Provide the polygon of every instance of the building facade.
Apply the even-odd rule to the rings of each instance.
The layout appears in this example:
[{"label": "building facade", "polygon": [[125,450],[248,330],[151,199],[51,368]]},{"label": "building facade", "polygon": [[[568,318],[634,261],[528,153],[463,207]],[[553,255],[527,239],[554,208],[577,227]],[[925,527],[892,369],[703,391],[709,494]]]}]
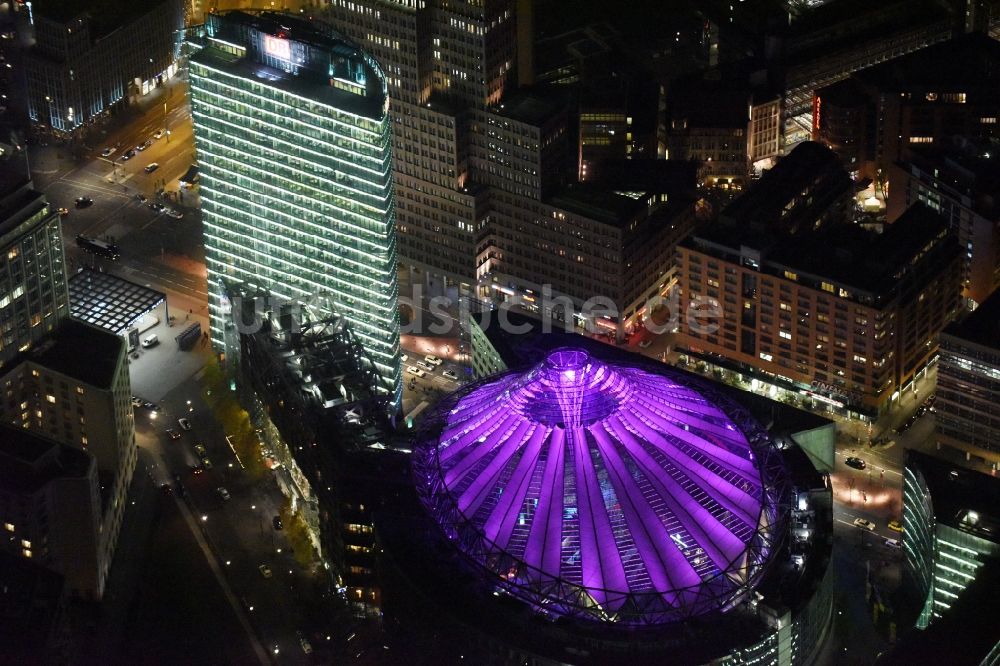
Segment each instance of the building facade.
[{"label": "building facade", "polygon": [[678,246],[676,265],[682,314],[676,346],[698,359],[793,392],[798,398],[869,418],[883,413],[936,354],[938,334],[948,323],[958,307],[961,260],[958,244],[942,219],[922,206],[915,207],[885,234],[874,235],[844,223],[843,203],[850,194],[850,182],[842,171],[825,171],[835,157],[826,149],[810,143],[800,145],[752,188],[723,211],[719,220],[698,230]]},{"label": "building facade", "polygon": [[137,459],[129,375],[125,341],[118,336],[67,317],[61,321],[54,332],[11,362],[0,376],[3,398],[0,402],[0,418],[4,423],[87,453],[95,459],[101,487],[100,508],[98,577],[93,597],[100,598],[110,569],[122,522],[129,488]]},{"label": "building facade", "polygon": [[903,543],[906,562],[904,582],[919,601],[916,628],[923,629],[946,614],[959,597],[972,585],[976,584],[977,574],[987,561],[1000,555],[1000,540],[997,535],[1000,521],[996,508],[1000,499],[1000,483],[993,477],[957,466],[911,449],[907,454],[903,478]]},{"label": "building facade", "polygon": [[[939,212],[955,231],[964,251],[963,294],[969,304],[982,304],[1000,285],[1000,145],[997,141],[971,142],[964,140],[960,144],[946,144],[909,151],[908,157],[892,165],[889,171],[889,197],[886,220],[893,222],[910,206],[918,201]],[[980,117],[980,124],[996,124],[997,116]]]},{"label": "building facade", "polygon": [[386,79],[377,63],[354,44],[306,21],[289,15],[232,13],[208,18],[206,47],[191,58],[191,97],[200,174],[213,343],[222,347],[228,312],[227,285],[268,290],[277,301],[304,303],[316,319],[337,312],[348,319],[374,359],[395,405],[401,401],[395,203]]},{"label": "building facade", "polygon": [[15,427],[0,424],[0,520],[3,524],[0,533],[0,547],[13,556],[23,557],[64,576],[71,595],[79,598],[100,599],[104,581],[101,569],[101,503],[99,477],[95,458],[82,450]]},{"label": "building facade", "polygon": [[996,293],[964,320],[950,327],[942,333],[937,389],[936,435],[939,446],[948,446],[992,464],[995,468],[1000,466],[1000,291]]},{"label": "building facade", "polygon": [[82,11],[78,3],[63,3],[56,0],[33,2],[28,14],[34,30],[35,42],[25,56],[29,116],[33,123],[60,133],[75,134],[119,103],[140,98],[172,78],[177,72],[177,59],[184,26],[184,6],[181,0],[161,0],[145,3],[113,2],[96,12]]},{"label": "building facade", "polygon": [[2,164],[0,176],[0,372],[19,353],[50,333],[60,319],[69,314],[69,302],[65,271],[60,218],[57,212],[50,208],[43,195],[32,188],[31,181],[11,164]]}]

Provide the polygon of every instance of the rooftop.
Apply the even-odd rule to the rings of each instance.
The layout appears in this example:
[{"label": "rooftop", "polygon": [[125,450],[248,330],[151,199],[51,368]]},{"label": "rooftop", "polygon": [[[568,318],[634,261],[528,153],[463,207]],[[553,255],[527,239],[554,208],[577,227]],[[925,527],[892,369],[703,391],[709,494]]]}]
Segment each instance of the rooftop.
[{"label": "rooftop", "polygon": [[69,276],[68,284],[71,316],[103,329],[116,335],[122,335],[140,318],[165,302],[166,294],[110,274],[85,268]]},{"label": "rooftop", "polygon": [[502,103],[492,109],[494,113],[531,126],[539,127],[558,115],[565,110],[565,94],[558,90],[537,88],[529,89],[520,88],[511,94],[504,97]]},{"label": "rooftop", "polygon": [[949,326],[943,333],[943,340],[949,338],[955,338],[966,341],[1000,351],[1000,288],[989,297],[973,312],[963,320]]},{"label": "rooftop", "polygon": [[859,80],[878,86],[882,91],[957,92],[976,92],[981,95],[985,93],[991,100],[1000,97],[1000,42],[978,32],[973,32],[923,48],[873,67],[861,70],[854,74]]},{"label": "rooftop", "polygon": [[908,148],[906,160],[919,169],[932,175],[959,194],[969,198],[968,206],[978,214],[993,220],[1000,219],[1000,140],[994,139],[971,141],[963,137],[955,137],[952,141],[939,144],[918,144]]},{"label": "rooftop", "polygon": [[62,319],[55,331],[27,351],[22,353],[11,362],[10,368],[29,361],[72,378],[85,384],[102,389],[109,389],[117,371],[120,358],[124,362],[122,355],[125,342],[122,338],[90,324],[71,318]]},{"label": "rooftop", "polygon": [[649,196],[645,193],[635,193],[639,196],[631,196],[621,191],[584,183],[576,183],[570,185],[547,199],[543,203],[613,226],[624,226],[631,222],[633,218],[647,207],[646,201]]},{"label": "rooftop", "polygon": [[[262,80],[266,85],[377,121],[384,118],[387,92],[384,76],[378,64],[355,43],[320,21],[306,19],[290,14],[267,12],[252,14],[240,11],[209,15],[207,23],[209,45],[190,58],[192,62],[203,64],[258,84]],[[242,58],[210,45],[213,37],[245,46],[246,51]],[[349,81],[353,85],[363,89],[363,94],[358,94],[333,86],[333,80]],[[260,33],[273,37],[270,41],[252,39],[250,35]],[[266,63],[285,62],[283,69]],[[264,51],[258,51],[258,43],[263,45]]]},{"label": "rooftop", "polygon": [[155,6],[172,0],[145,0],[138,2],[131,0],[32,0],[32,12],[55,22],[66,23],[83,15],[90,17],[91,38],[97,39],[149,12]]},{"label": "rooftop", "polygon": [[923,475],[930,493],[937,522],[1000,545],[1000,479],[949,462],[909,448],[905,465],[917,467]]},{"label": "rooftop", "polygon": [[65,445],[18,427],[0,424],[0,486],[7,489],[31,493],[55,479],[86,476],[94,462],[92,456],[79,449]]}]

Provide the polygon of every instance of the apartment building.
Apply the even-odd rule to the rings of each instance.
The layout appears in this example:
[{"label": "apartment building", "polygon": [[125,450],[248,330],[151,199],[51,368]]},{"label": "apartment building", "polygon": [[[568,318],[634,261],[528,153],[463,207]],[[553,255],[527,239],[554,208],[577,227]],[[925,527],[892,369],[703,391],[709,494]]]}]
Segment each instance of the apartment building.
[{"label": "apartment building", "polygon": [[850,197],[850,181],[828,149],[807,142],[799,146],[747,192],[724,210],[717,221],[701,228],[679,244],[676,265],[681,305],[684,309],[676,346],[696,358],[844,413],[872,419],[890,407],[936,354],[938,337],[958,306],[961,259],[957,242],[944,220],[924,206],[915,206],[881,236],[844,223],[843,203]]}]

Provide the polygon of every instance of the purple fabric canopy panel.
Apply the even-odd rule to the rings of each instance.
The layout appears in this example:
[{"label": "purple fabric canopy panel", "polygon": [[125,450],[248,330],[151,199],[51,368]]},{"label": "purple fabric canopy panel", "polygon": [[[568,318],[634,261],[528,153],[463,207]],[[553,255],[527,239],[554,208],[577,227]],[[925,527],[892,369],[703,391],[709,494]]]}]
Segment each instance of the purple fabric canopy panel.
[{"label": "purple fabric canopy panel", "polygon": [[495,590],[518,597],[545,614],[628,624],[658,624],[714,612],[725,612],[741,601],[760,577],[780,532],[776,477],[782,474],[771,438],[740,408],[726,399],[707,400],[704,389],[668,369],[656,373],[644,367],[606,364],[577,349],[558,349],[530,371],[493,376],[472,385],[430,415],[415,448],[414,461],[423,503],[448,535],[495,583]]}]

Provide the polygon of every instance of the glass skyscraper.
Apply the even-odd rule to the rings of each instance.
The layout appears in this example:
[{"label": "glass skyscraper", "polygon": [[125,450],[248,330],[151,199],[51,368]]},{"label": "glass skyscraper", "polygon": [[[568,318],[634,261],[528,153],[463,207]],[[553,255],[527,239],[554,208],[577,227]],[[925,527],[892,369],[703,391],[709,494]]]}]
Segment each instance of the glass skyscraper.
[{"label": "glass skyscraper", "polygon": [[312,318],[341,315],[350,323],[399,405],[401,396],[394,192],[387,90],[384,75],[376,62],[358,46],[322,24],[271,12],[251,15],[239,11],[206,17],[206,47],[190,58],[191,101],[200,174],[212,341],[221,347],[233,290],[265,290],[277,299],[303,303]]}]

